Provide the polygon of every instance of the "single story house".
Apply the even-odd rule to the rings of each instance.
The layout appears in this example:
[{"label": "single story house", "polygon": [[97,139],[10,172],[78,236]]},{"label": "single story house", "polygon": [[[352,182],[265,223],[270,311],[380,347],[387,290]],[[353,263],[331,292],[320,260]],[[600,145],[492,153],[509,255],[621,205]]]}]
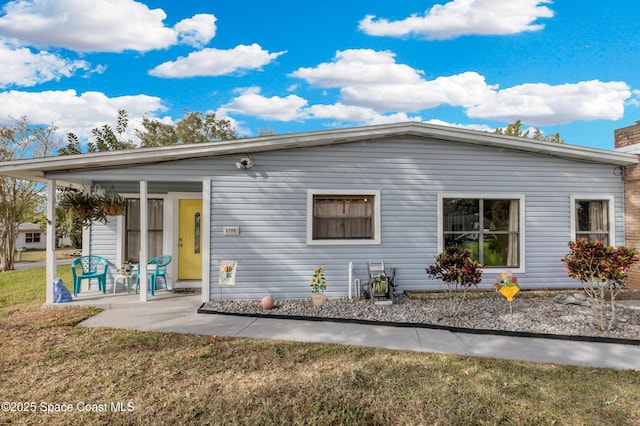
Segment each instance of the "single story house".
[{"label": "single story house", "polygon": [[[428,279],[424,269],[450,244],[468,247],[485,267],[481,287],[490,288],[499,273],[509,270],[516,273],[523,288],[556,288],[577,286],[567,275],[561,260],[568,251],[567,243],[581,236],[603,239],[613,245],[625,244],[625,172],[639,164],[638,153],[596,149],[506,136],[451,127],[411,122],[270,136],[226,141],[14,161],[0,164],[0,174],[48,183],[48,218],[54,228],[55,188],[60,185],[112,190],[130,199],[127,215],[110,217],[107,224],[96,223],[85,229],[83,253],[105,256],[113,266],[110,275],[126,260],[145,264],[152,257],[163,253],[173,256],[167,274],[171,288],[198,287],[204,301],[216,299],[259,299],[268,294],[280,299],[310,297],[309,281],[316,266],[323,266],[328,283],[327,297],[347,296],[350,276],[367,282],[367,261],[384,260],[387,266],[397,268],[396,282],[399,290],[440,289],[442,284]],[[219,275],[229,261],[237,262],[234,281]],[[56,256],[50,255],[47,262],[47,281],[52,283]],[[140,301],[147,301],[146,271],[142,268]],[[47,249],[55,255],[55,245],[47,238]],[[53,300],[52,290],[47,286],[47,303]],[[48,228],[47,236],[56,234]]]},{"label": "single story house", "polygon": [[20,223],[18,226],[18,230],[15,241],[15,246],[16,250],[44,250],[46,247],[44,233],[45,235],[45,230],[38,225],[33,223]]}]

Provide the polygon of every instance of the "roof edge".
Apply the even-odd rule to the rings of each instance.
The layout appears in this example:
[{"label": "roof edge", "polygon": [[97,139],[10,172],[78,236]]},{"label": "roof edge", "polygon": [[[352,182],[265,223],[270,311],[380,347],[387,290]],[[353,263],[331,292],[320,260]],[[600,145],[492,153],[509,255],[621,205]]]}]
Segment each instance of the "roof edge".
[{"label": "roof edge", "polygon": [[468,129],[411,121],[406,122],[336,129],[263,136],[247,139],[225,140],[199,144],[179,145],[82,154],[67,156],[46,157],[11,161],[0,163],[0,174],[29,180],[44,181],[47,172],[121,166],[180,160],[210,156],[240,154],[327,145],[396,137],[418,137],[489,146],[556,156],[578,160],[625,166],[639,164],[639,157],[635,153],[609,150],[534,140]]}]

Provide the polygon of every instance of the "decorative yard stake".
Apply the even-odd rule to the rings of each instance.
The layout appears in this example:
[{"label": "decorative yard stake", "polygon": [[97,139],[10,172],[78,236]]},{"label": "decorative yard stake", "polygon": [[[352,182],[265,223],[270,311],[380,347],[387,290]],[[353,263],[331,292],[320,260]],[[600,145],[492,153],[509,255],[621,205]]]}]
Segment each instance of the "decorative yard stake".
[{"label": "decorative yard stake", "polygon": [[326,290],[327,282],[324,273],[324,269],[319,266],[315,268],[314,273],[311,278],[310,282],[312,294],[312,299],[314,306],[319,306],[323,304],[324,300],[324,291]]},{"label": "decorative yard stake", "polygon": [[513,275],[511,271],[502,274],[498,277],[498,281],[494,284],[494,288],[496,288],[499,293],[506,298],[509,304],[510,313],[513,313],[512,306],[512,302],[513,298],[520,290],[519,286],[517,282],[517,277]]}]

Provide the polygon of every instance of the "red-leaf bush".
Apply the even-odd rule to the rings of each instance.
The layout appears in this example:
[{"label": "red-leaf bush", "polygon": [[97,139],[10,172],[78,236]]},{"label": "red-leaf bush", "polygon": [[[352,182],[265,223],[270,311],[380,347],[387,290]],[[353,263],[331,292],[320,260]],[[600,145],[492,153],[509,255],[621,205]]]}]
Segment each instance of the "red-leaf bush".
[{"label": "red-leaf bush", "polygon": [[445,249],[445,252],[439,254],[436,258],[435,264],[431,265],[425,269],[430,279],[438,279],[444,282],[448,286],[449,300],[449,307],[448,314],[453,317],[457,315],[460,311],[466,295],[466,290],[472,285],[477,287],[481,280],[483,265],[472,259],[472,253],[470,250],[453,246]]},{"label": "red-leaf bush", "polygon": [[[606,246],[602,241],[583,239],[568,243],[570,251],[562,260],[565,264],[568,275],[572,278],[582,282],[585,292],[591,299],[598,318],[598,325],[601,330],[611,330],[615,320],[615,298],[621,289],[626,286],[626,272],[634,264],[640,261],[640,256],[636,250],[622,246],[615,248],[611,246]],[[608,323],[605,319],[605,301],[609,297],[611,314]]]}]

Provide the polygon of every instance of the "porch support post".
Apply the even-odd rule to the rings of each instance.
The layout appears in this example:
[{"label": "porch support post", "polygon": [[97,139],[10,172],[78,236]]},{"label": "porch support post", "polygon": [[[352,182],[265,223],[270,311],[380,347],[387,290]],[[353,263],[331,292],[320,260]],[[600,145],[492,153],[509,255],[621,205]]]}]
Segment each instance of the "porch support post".
[{"label": "porch support post", "polygon": [[211,246],[210,242],[211,238],[211,180],[209,179],[203,180],[202,189],[203,218],[202,227],[202,273],[201,294],[203,303],[210,301],[210,286],[211,256]]},{"label": "porch support post", "polygon": [[148,253],[148,213],[147,202],[148,196],[147,189],[147,181],[140,181],[140,252],[139,256],[140,268],[140,301],[145,303],[148,299],[147,293],[148,291],[148,275],[147,271]]},{"label": "porch support post", "polygon": [[[53,282],[57,274],[56,249],[56,218],[55,214],[56,204],[56,180],[49,180],[47,186],[46,231],[46,255],[45,259],[46,267],[46,298],[45,303],[48,305],[54,303],[54,293]],[[66,283],[67,285],[73,285],[73,283]]]}]

